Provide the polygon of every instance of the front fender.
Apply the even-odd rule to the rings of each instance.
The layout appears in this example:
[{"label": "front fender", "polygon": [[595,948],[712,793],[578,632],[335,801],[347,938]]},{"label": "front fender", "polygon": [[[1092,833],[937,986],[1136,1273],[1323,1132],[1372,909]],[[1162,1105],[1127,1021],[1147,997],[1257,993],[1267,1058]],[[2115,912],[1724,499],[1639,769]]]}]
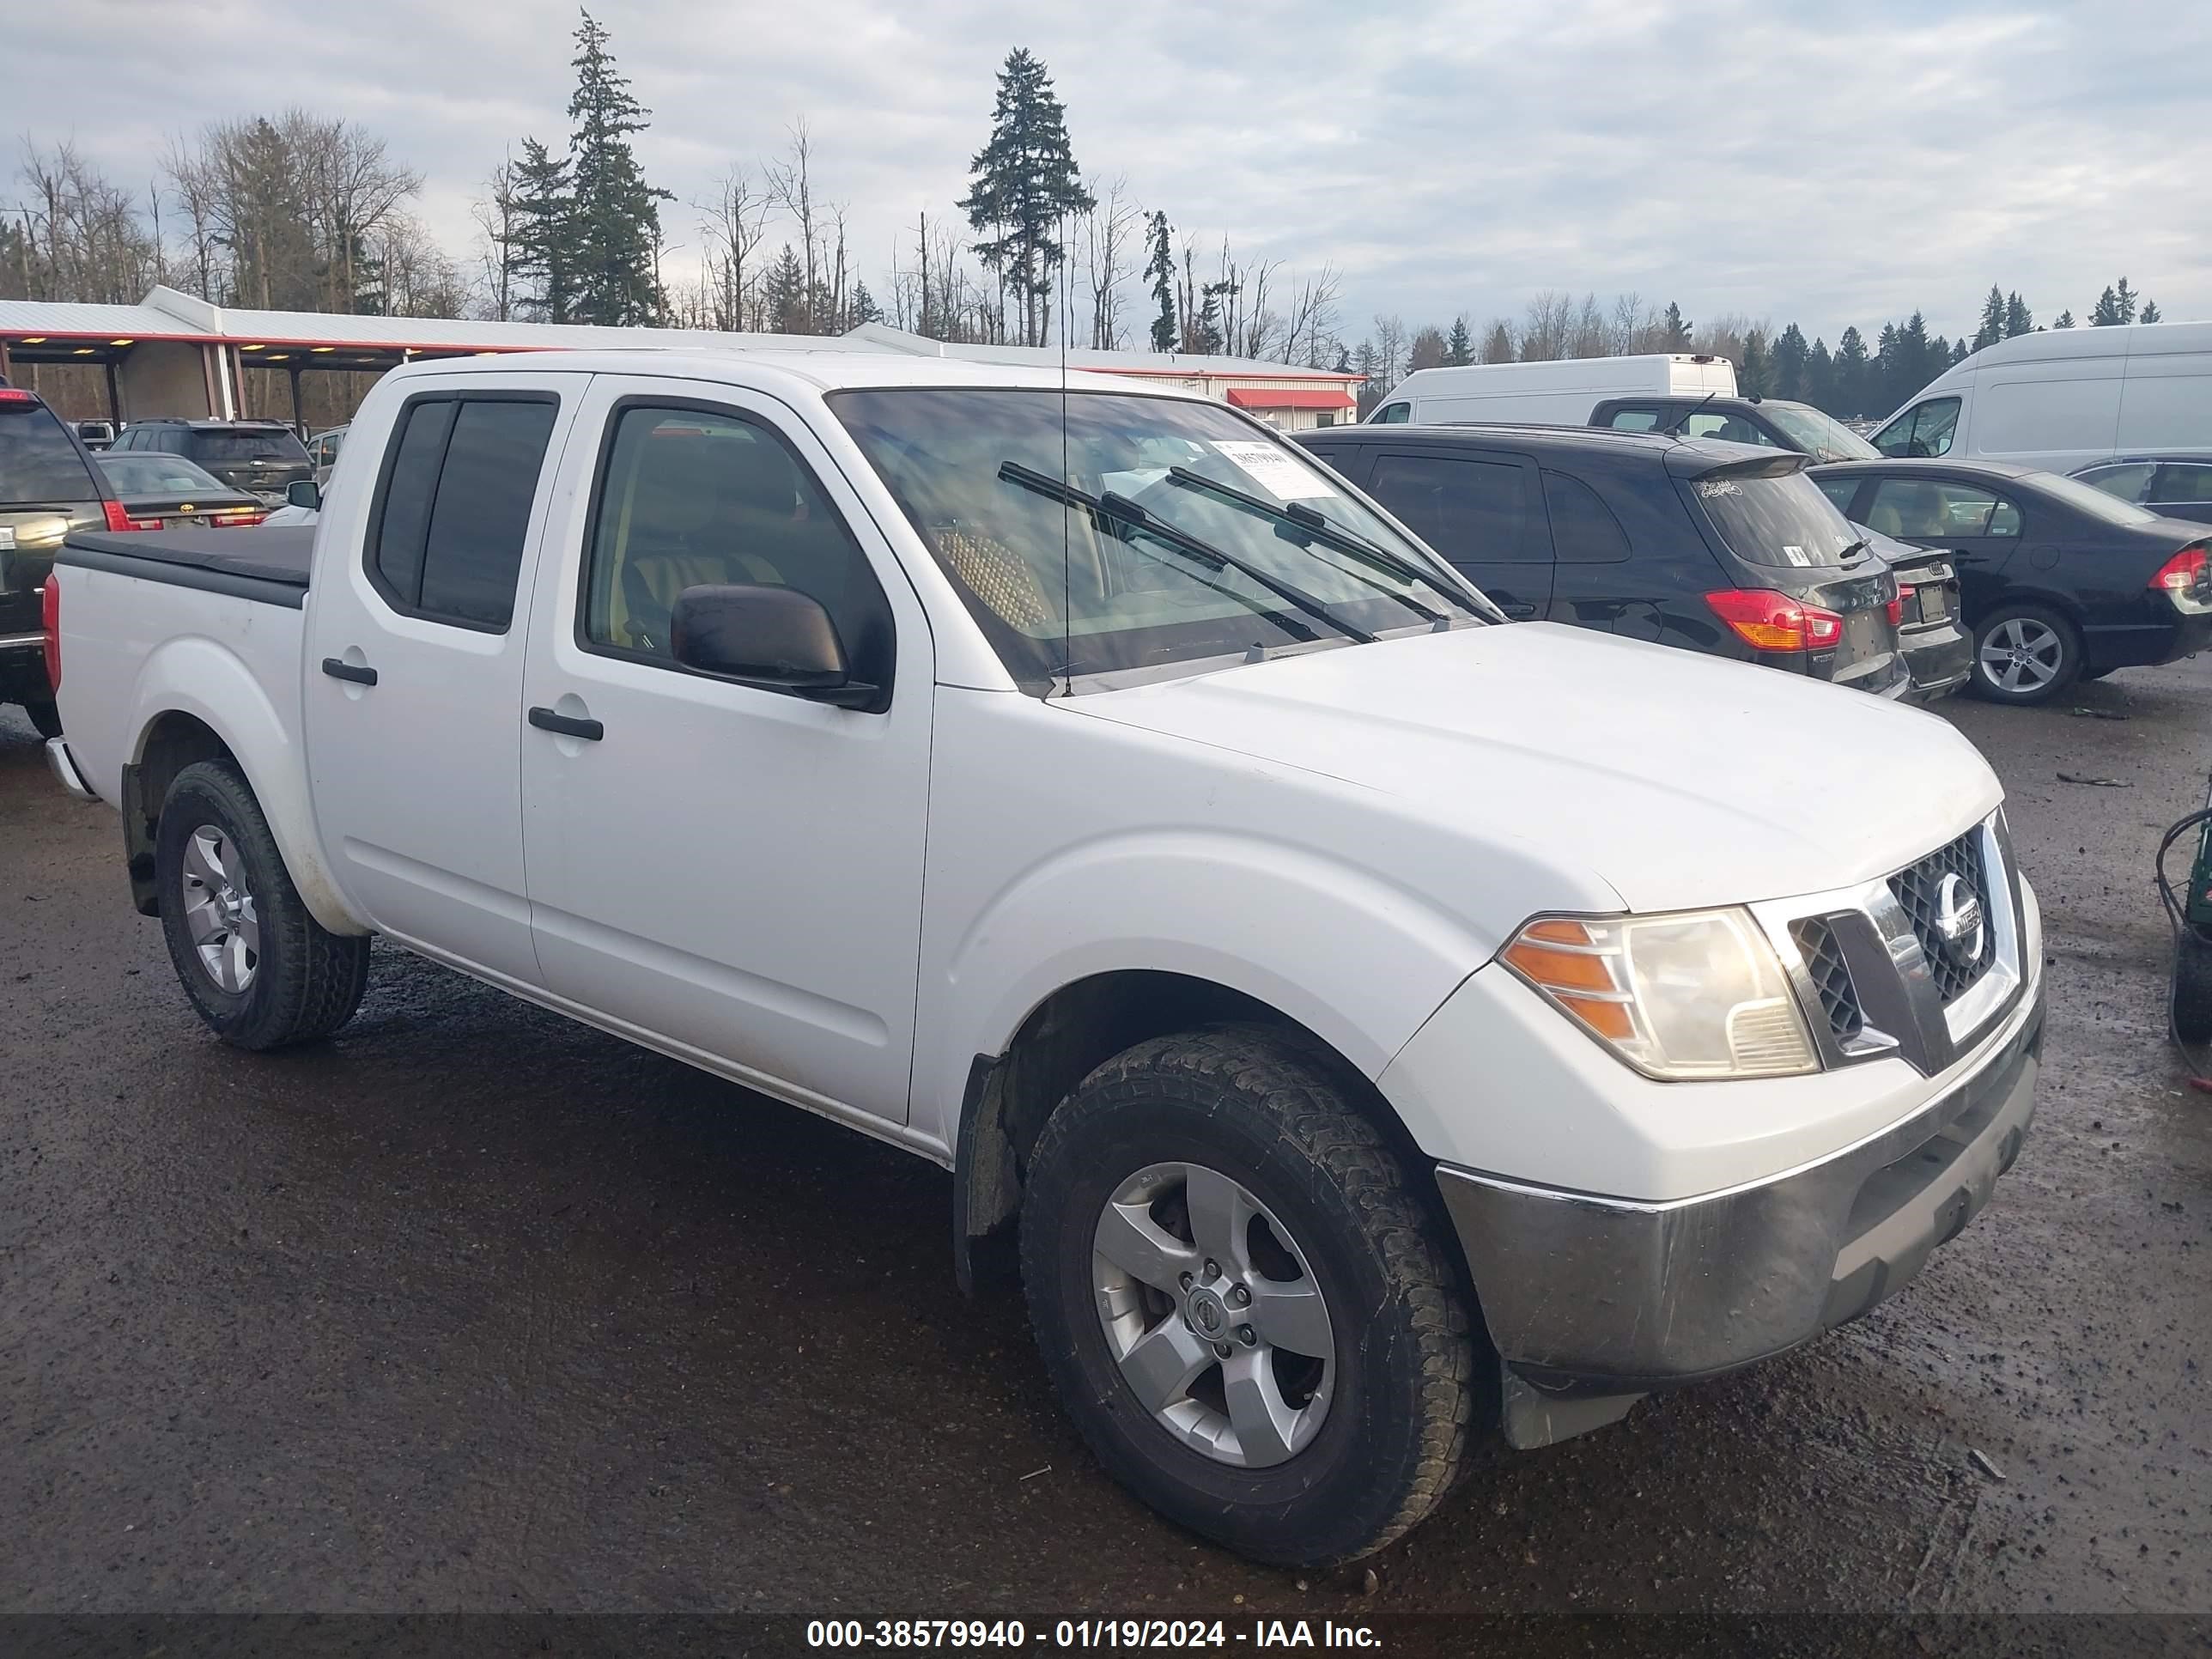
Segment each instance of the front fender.
[{"label": "front fender", "polygon": [[[1003,1054],[1033,1011],[1055,991],[1099,975],[1137,969],[1182,975],[1243,994],[1308,1028],[1372,1079],[1460,982],[1495,951],[1497,945],[1414,890],[1381,875],[1277,840],[1184,830],[1131,833],[1092,840],[1060,851],[1005,888],[952,943],[919,1029],[942,1034],[915,1103],[921,1112],[957,1110],[976,1055]],[[939,1130],[950,1141],[957,1126],[947,1117]]]},{"label": "front fender", "polygon": [[149,738],[164,714],[187,714],[211,729],[234,757],[266,818],[295,886],[314,920],[333,933],[359,935],[370,930],[350,913],[321,855],[307,791],[306,760],[297,735],[300,725],[296,707],[289,723],[249,666],[233,651],[207,636],[191,635],[165,641],[144,659],[134,687],[135,729],[130,752],[132,765],[143,763]]}]

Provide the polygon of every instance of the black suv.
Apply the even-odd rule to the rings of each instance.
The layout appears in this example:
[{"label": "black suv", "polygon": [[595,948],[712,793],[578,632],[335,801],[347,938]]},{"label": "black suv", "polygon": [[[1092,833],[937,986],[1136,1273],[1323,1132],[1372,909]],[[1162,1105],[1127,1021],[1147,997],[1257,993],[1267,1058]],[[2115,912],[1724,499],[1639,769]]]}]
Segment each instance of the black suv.
[{"label": "black suv", "polygon": [[1681,395],[1608,398],[1595,405],[1589,424],[1616,430],[1673,432],[1685,437],[1716,439],[1802,453],[1816,463],[1879,459],[1879,451],[1832,416],[1809,404],[1787,400],[1747,397],[1727,398]]},{"label": "black suv", "polygon": [[313,469],[304,445],[290,426],[276,421],[158,418],[130,423],[118,436],[112,452],[154,451],[184,456],[229,486],[248,492],[276,505],[283,503],[289,483],[313,477]]},{"label": "black suv", "polygon": [[1902,609],[1893,574],[1805,476],[1802,455],[1724,442],[1561,427],[1365,425],[1299,432],[1295,439],[1377,501],[1516,618],[1547,619],[1771,665],[1891,697],[1911,687],[1897,633]]},{"label": "black suv", "polygon": [[0,702],[21,704],[43,737],[58,736],[60,726],[46,673],[40,608],[42,591],[55,554],[66,533],[77,529],[128,529],[113,495],[77,435],[33,392],[0,383]]}]

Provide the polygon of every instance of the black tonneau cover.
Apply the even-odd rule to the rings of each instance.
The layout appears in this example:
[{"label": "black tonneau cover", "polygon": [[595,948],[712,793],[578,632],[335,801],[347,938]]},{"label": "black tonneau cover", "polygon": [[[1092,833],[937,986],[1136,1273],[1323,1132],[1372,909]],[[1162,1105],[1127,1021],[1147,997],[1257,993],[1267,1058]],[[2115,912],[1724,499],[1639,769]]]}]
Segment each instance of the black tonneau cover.
[{"label": "black tonneau cover", "polygon": [[149,532],[75,532],[67,537],[55,563],[100,570],[301,609],[309,581],[314,528],[303,526]]}]

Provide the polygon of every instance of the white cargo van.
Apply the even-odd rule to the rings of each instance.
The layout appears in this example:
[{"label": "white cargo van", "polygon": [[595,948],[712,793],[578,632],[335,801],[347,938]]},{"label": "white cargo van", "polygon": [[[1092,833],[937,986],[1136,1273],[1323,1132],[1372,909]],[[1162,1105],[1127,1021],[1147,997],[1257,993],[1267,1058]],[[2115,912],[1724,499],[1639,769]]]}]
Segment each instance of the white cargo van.
[{"label": "white cargo van", "polygon": [[1885,454],[1997,461],[2067,473],[2120,454],[2144,457],[2212,447],[2212,323],[2162,323],[2038,331],[2000,341],[1973,354],[1928,385],[1875,434],[1871,442]]},{"label": "white cargo van", "polygon": [[1625,396],[1737,395],[1735,366],[1727,359],[1706,355],[1649,354],[1635,356],[1438,368],[1415,371],[1397,385],[1368,419],[1374,423],[1494,422],[1586,425],[1600,400]]}]

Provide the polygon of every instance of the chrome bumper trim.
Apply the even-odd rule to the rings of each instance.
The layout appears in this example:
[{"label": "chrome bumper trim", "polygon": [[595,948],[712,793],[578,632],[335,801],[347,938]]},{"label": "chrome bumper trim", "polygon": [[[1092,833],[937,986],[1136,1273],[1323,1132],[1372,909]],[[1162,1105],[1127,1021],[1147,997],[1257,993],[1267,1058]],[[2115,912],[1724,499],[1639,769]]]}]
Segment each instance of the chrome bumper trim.
[{"label": "chrome bumper trim", "polygon": [[2013,1165],[2033,1114],[2045,1013],[2039,988],[1991,1038],[1975,1067],[1914,1115],[1842,1152],[1759,1183],[1670,1203],[1637,1202],[1529,1186],[1441,1165],[1439,1188],[1459,1235],[1490,1334],[1511,1379],[1556,1399],[1631,1395],[1728,1370],[1790,1349],[1866,1311],[1913,1279],[1933,1250],[1955,1235],[1986,1202],[1998,1177]]}]

